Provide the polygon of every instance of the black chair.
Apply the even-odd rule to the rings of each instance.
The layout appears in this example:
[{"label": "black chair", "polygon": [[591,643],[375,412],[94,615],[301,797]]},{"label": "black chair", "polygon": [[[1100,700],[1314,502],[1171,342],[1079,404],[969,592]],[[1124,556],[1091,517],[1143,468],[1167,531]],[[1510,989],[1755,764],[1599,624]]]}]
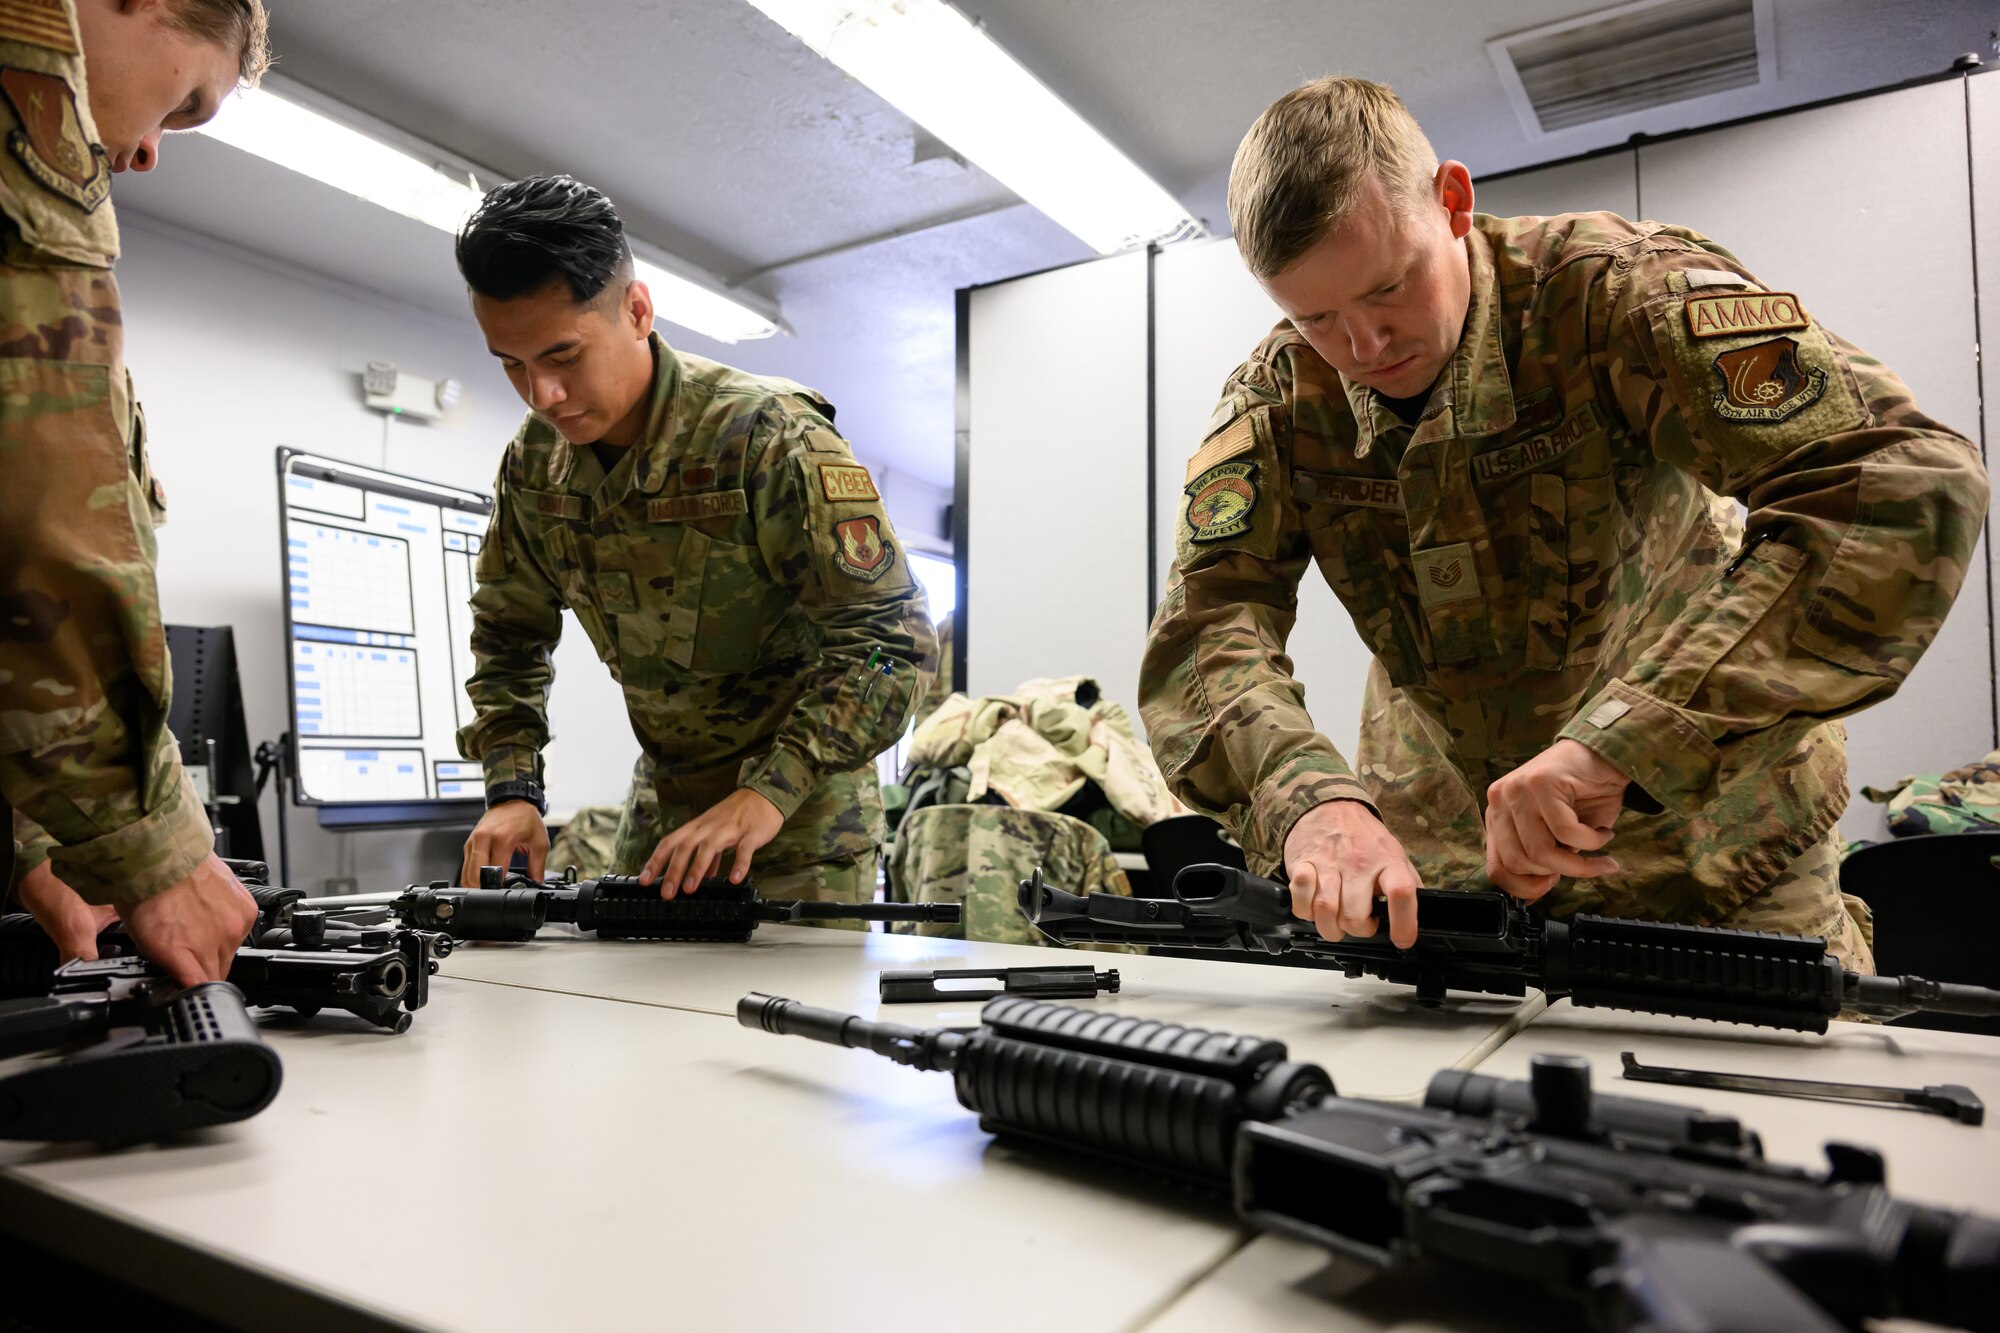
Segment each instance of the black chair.
[{"label": "black chair", "polygon": [[[1854,851],[1841,865],[1841,888],[1866,902],[1874,914],[1876,966],[1880,975],[1917,975],[1931,980],[2000,986],[2000,832],[1907,836]],[[2000,1035],[2000,1020],[1917,1014],[1894,1021],[1900,1025]]]},{"label": "black chair", "polygon": [[1191,814],[1157,821],[1141,831],[1141,846],[1150,874],[1151,882],[1146,893],[1140,894],[1135,883],[1135,895],[1171,899],[1174,877],[1185,867],[1198,864],[1220,864],[1240,869],[1247,868],[1242,851],[1225,839],[1221,825],[1204,815]]}]

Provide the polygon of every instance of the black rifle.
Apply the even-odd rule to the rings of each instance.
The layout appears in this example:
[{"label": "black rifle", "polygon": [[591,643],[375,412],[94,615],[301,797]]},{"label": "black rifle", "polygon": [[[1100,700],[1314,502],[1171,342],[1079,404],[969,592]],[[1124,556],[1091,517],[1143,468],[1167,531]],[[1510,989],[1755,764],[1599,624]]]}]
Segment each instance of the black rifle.
[{"label": "black rifle", "polygon": [[283,1073],[277,1053],[261,1040],[237,987],[220,981],[178,990],[152,965],[136,957],[68,964],[57,972],[43,996],[0,1001],[0,1057],[22,1055],[89,1038],[100,1040],[67,1058],[36,1063],[0,1079],[0,1139],[132,1142],[245,1119],[267,1106],[279,1089]]},{"label": "black rifle", "polygon": [[486,866],[478,889],[459,888],[442,881],[397,894],[307,900],[311,907],[339,911],[373,906],[385,908],[406,926],[448,933],[459,940],[526,941],[547,923],[568,923],[607,939],[745,942],[761,923],[846,920],[955,923],[961,919],[959,904],[850,903],[762,899],[751,883],[733,884],[723,879],[705,878],[696,892],[663,900],[657,883],[645,885],[635,877],[606,876],[593,880],[554,879],[539,881]]},{"label": "black rifle", "polygon": [[1667,1333],[1837,1332],[1868,1318],[1911,1317],[1980,1331],[2000,1330],[2000,1219],[1920,1206],[1890,1196],[1878,1153],[1830,1143],[1826,1175],[1767,1163],[1759,1139],[1733,1119],[1675,1105],[1591,1094],[1588,1063],[1573,1057],[1538,1057],[1527,1083],[1446,1070],[1432,1080],[1421,1108],[1339,1097],[1319,1066],[1289,1061],[1283,1044],[1007,997],[988,1002],[977,1030],[920,1030],[751,993],[737,1007],[742,1025],[872,1051],[917,1069],[950,1071],[959,1100],[988,1132],[1165,1174],[1229,1196],[1249,1225],[1305,1240],[1383,1270],[1421,1258],[1530,1278],[1584,1303],[1596,1328]]},{"label": "black rifle", "polygon": [[[286,1007],[310,1017],[325,1009],[343,1010],[398,1034],[409,1029],[413,1012],[427,1004],[429,979],[453,944],[448,937],[410,929],[358,926],[297,907],[303,895],[295,890],[248,885],[261,913],[248,944],[236,952],[227,980],[251,1007]],[[0,996],[30,997],[46,995],[57,982],[59,953],[54,942],[29,914],[0,915]],[[96,938],[99,959],[123,961],[134,960],[137,950],[120,922],[111,924]]]},{"label": "black rifle", "polygon": [[1976,1016],[2000,1016],[2000,990],[1907,977],[1864,976],[1844,969],[1822,939],[1579,914],[1563,920],[1541,918],[1501,891],[1418,890],[1418,939],[1412,949],[1399,949],[1388,939],[1386,902],[1376,902],[1377,934],[1330,942],[1292,915],[1289,889],[1231,867],[1203,864],[1182,870],[1173,884],[1176,900],[1140,899],[1105,893],[1073,894],[1044,885],[1039,873],[1019,886],[1020,909],[1041,932],[1062,943],[1096,942],[1287,954],[1355,976],[1364,974],[1415,987],[1420,1001],[1437,1004],[1451,990],[1518,996],[1531,987],[1579,1005],[1819,1032],[1842,1010],[1887,1019],[1919,1011]]}]

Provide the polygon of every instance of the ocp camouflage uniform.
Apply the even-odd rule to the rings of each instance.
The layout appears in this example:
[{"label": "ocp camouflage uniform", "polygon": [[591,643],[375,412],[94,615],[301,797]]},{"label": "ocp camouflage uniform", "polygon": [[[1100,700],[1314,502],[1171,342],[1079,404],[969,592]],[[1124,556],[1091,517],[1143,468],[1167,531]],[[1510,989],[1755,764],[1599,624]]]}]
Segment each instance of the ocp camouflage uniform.
[{"label": "ocp camouflage uniform", "polygon": [[898,546],[874,485],[831,424],[832,408],[810,390],[675,352],[654,336],[656,372],[646,430],[606,476],[592,448],[574,447],[532,413],[507,451],[496,480],[496,508],[478,556],[472,642],[477,666],[467,685],[477,718],[458,733],[461,752],[484,763],[486,784],[538,776],[548,734],[546,699],[563,608],[572,609],[622,691],[658,806],[652,828],[621,828],[614,865],[634,872],[659,838],[742,787],[760,793],[786,816],[778,836],[753,857],[752,875],[766,896],[864,900],[872,895],[883,824],[873,758],[896,741],[935,664],[935,642],[920,588]]},{"label": "ocp camouflage uniform", "polygon": [[611,873],[617,833],[623,813],[619,807],[582,807],[566,820],[552,841],[546,857],[546,866],[550,872],[559,874],[574,866],[579,878],[592,879]]},{"label": "ocp camouflage uniform", "polygon": [[[1054,812],[1021,810],[1005,806],[963,804],[926,807],[905,818],[890,860],[889,880],[900,901],[962,903],[961,924],[901,926],[899,932],[999,943],[1051,945],[1019,910],[1018,885],[1040,867],[1045,883],[1072,893],[1107,892],[1129,896],[1132,888],[1103,834],[1086,822]],[[1088,946],[1115,952],[1135,952],[1122,946]]]},{"label": "ocp camouflage uniform", "polygon": [[[1294,821],[1328,799],[1363,800],[1418,853],[1426,877],[1468,878],[1484,867],[1478,818],[1488,785],[1568,736],[1635,779],[1612,846],[1626,873],[1558,886],[1548,909],[1824,932],[1854,965],[1871,965],[1862,923],[1839,909],[1832,829],[1848,798],[1841,716],[1891,695],[1935,635],[1963,579],[1986,511],[1986,475],[1970,443],[1920,412],[1891,371],[1810,320],[1795,296],[1764,291],[1725,249],[1690,231],[1595,214],[1542,219],[1477,216],[1466,242],[1472,293],[1462,340],[1413,429],[1367,388],[1346,382],[1285,324],[1230,377],[1207,438],[1191,462],[1175,572],[1152,629],[1141,685],[1143,715],[1159,761],[1183,800],[1226,821],[1260,871],[1276,871]],[[1307,563],[1318,563],[1375,659],[1357,773],[1314,728],[1282,656]],[[1737,548],[1716,515],[1718,494],[1747,504],[1749,540]]]},{"label": "ocp camouflage uniform", "polygon": [[0,802],[26,818],[15,826],[37,862],[46,851],[60,877],[89,902],[131,904],[185,879],[212,851],[213,833],[182,768],[167,721],[171,681],[155,576],[154,507],[161,499],[145,458],[143,425],[123,363],[120,298],[111,270],[119,249],[107,158],[91,118],[80,39],[69,0],[18,0],[0,7],[0,477]]}]

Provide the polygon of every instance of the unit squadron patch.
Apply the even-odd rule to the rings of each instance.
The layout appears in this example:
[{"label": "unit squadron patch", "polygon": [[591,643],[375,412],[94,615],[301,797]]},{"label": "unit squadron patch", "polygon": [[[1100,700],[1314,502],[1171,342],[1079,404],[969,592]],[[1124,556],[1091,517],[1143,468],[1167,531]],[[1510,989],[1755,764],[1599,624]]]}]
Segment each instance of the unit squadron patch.
[{"label": "unit squadron patch", "polygon": [[1685,313],[1691,336],[1704,338],[1775,332],[1808,328],[1809,324],[1795,295],[1783,292],[1738,292],[1689,297],[1685,305]]},{"label": "unit squadron patch", "polygon": [[0,88],[15,111],[20,126],[8,135],[8,149],[44,188],[88,213],[110,196],[111,176],[108,156],[101,146],[91,142],[83,131],[72,87],[57,75],[6,66],[0,69]]},{"label": "unit squadron patch", "polygon": [[0,0],[0,40],[11,40],[71,55],[79,54],[76,38],[62,0]]},{"label": "unit squadron patch", "polygon": [[1825,370],[1800,366],[1797,340],[1783,336],[1718,354],[1712,364],[1724,387],[1712,400],[1716,415],[1735,422],[1779,423],[1817,401],[1825,391],[1828,376]]},{"label": "unit squadron patch", "polygon": [[879,519],[874,516],[865,516],[835,524],[836,547],[835,562],[842,570],[854,578],[871,583],[879,579],[894,563],[894,550],[881,536]]},{"label": "unit squadron patch", "polygon": [[1259,496],[1256,481],[1256,462],[1247,460],[1216,464],[1193,479],[1184,489],[1189,498],[1185,514],[1190,541],[1201,543],[1222,540],[1249,530]]}]

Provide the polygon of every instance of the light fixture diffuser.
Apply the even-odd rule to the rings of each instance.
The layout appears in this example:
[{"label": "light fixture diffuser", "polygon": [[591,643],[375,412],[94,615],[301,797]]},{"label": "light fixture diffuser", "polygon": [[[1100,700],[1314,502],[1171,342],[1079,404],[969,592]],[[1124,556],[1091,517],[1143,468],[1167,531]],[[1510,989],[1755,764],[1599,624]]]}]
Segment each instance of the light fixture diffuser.
[{"label": "light fixture diffuser", "polygon": [[[483,196],[471,179],[457,179],[423,160],[291,98],[263,88],[239,90],[200,131],[215,139],[438,230],[456,234]],[[772,317],[650,260],[635,256],[635,274],[650,287],[659,318],[727,344],[770,336],[779,330]]]},{"label": "light fixture diffuser", "polygon": [[1098,252],[1108,254],[1151,241],[1199,233],[1200,226],[1175,199],[970,20],[943,0],[748,0],[755,7]]}]

